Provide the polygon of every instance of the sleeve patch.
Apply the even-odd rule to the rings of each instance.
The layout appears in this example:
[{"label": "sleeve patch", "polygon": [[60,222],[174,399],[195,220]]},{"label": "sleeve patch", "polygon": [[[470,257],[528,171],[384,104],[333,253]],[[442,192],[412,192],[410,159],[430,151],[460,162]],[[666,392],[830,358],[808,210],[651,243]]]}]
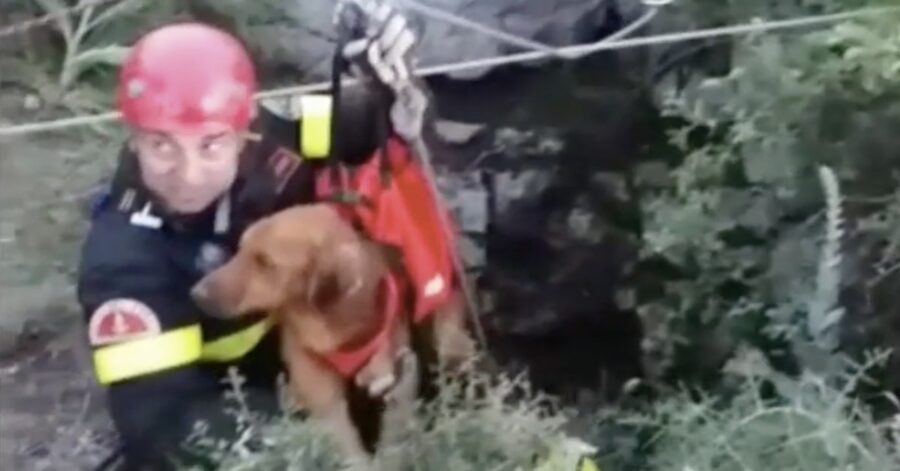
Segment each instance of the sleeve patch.
[{"label": "sleeve patch", "polygon": [[295,154],[288,151],[283,148],[279,148],[268,158],[268,165],[274,179],[277,193],[281,194],[290,178],[294,175],[300,165],[300,157]]},{"label": "sleeve patch", "polygon": [[157,315],[145,304],[134,299],[120,298],[107,301],[94,311],[91,316],[88,328],[90,341],[93,346],[99,346],[127,341],[161,334],[161,326]]}]

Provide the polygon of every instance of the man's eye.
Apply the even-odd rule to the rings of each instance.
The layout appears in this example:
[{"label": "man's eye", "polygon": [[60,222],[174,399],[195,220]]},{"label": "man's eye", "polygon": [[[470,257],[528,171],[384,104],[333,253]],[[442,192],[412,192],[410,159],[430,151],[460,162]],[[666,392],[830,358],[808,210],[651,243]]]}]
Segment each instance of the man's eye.
[{"label": "man's eye", "polygon": [[155,140],[150,143],[152,148],[156,151],[163,153],[171,153],[175,147],[170,143],[163,140]]},{"label": "man's eye", "polygon": [[212,157],[217,157],[224,151],[235,146],[235,136],[223,135],[208,140],[203,142],[201,151],[207,156]]},{"label": "man's eye", "polygon": [[211,141],[213,142],[208,142],[204,144],[203,150],[206,152],[215,152],[219,151],[222,147],[221,143],[217,141]]}]

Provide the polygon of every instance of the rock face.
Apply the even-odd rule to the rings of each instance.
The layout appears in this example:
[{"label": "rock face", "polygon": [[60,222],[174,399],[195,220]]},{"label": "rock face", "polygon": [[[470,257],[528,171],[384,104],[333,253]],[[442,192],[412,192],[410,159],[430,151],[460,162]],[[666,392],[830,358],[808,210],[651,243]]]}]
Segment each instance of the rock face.
[{"label": "rock face", "polygon": [[[198,18],[219,22],[232,28],[249,41],[261,62],[268,66],[289,67],[298,70],[309,80],[322,80],[330,75],[330,57],[333,52],[335,35],[332,24],[333,0],[260,0],[252,2],[252,8],[245,2],[237,0],[196,0],[188,6]],[[643,5],[637,0],[414,0],[422,4],[445,11],[489,27],[547,44],[559,46],[599,39],[602,32],[617,28],[623,19],[629,21],[640,14]],[[518,48],[493,38],[433,19],[412,11],[407,12],[421,38],[416,53],[420,67],[490,57],[522,50]],[[473,69],[450,74],[454,79],[472,79],[482,77],[487,70]]]},{"label": "rock face", "polygon": [[527,74],[493,75],[489,78],[463,84],[440,81],[431,82],[440,114],[455,120],[485,124],[478,133],[461,142],[450,134],[446,148],[435,151],[442,189],[465,237],[462,253],[485,294],[484,322],[493,356],[509,368],[526,367],[535,386],[573,401],[584,391],[608,391],[642,372],[640,344],[643,329],[633,309],[632,265],[640,234],[636,196],[630,190],[631,168],[639,161],[648,102],[618,73],[624,71],[612,54],[584,64],[583,69],[551,68]]}]

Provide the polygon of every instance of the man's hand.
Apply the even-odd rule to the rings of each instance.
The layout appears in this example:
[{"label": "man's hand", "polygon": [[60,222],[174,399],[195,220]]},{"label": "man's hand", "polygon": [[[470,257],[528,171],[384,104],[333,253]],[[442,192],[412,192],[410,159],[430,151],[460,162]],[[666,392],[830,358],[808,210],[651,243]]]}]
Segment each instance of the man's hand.
[{"label": "man's hand", "polygon": [[428,97],[421,83],[413,76],[412,51],[416,38],[406,18],[383,0],[343,0],[337,5],[336,16],[339,26],[349,28],[362,36],[351,39],[345,46],[342,52],[345,58],[353,65],[357,75],[364,80],[375,80],[393,91],[394,99],[390,114],[394,131],[407,140],[417,138],[422,130],[424,116],[428,106]]},{"label": "man's hand", "polygon": [[375,79],[394,90],[395,83],[408,80],[411,72],[411,54],[416,38],[407,21],[398,11],[384,1],[376,0],[341,0],[336,10],[336,19],[341,27],[351,28],[353,34],[362,36],[351,38],[342,51],[345,58],[362,72],[363,77]]}]

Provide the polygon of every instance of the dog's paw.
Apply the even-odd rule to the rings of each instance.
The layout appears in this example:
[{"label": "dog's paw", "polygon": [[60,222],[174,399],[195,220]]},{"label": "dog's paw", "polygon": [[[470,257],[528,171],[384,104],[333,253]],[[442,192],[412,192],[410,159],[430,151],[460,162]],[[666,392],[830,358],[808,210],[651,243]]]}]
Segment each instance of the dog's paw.
[{"label": "dog's paw", "polygon": [[415,354],[412,350],[405,348],[398,353],[397,358],[397,366],[398,378],[393,386],[385,395],[386,399],[391,400],[408,400],[414,398],[419,385],[419,361]]},{"label": "dog's paw", "polygon": [[370,397],[375,398],[381,397],[395,385],[397,381],[397,377],[393,372],[381,373],[376,376],[373,371],[362,371],[354,377],[354,382],[357,387],[366,391]]},{"label": "dog's paw", "polygon": [[354,383],[357,387],[366,391],[370,397],[387,399],[399,389],[403,391],[400,395],[406,395],[418,386],[418,359],[410,348],[403,348],[391,358],[390,364],[380,363],[371,363],[357,373],[354,379]]},{"label": "dog's paw", "polygon": [[397,377],[393,374],[389,374],[380,377],[369,383],[368,388],[369,396],[373,398],[381,397],[394,387],[397,382]]}]

